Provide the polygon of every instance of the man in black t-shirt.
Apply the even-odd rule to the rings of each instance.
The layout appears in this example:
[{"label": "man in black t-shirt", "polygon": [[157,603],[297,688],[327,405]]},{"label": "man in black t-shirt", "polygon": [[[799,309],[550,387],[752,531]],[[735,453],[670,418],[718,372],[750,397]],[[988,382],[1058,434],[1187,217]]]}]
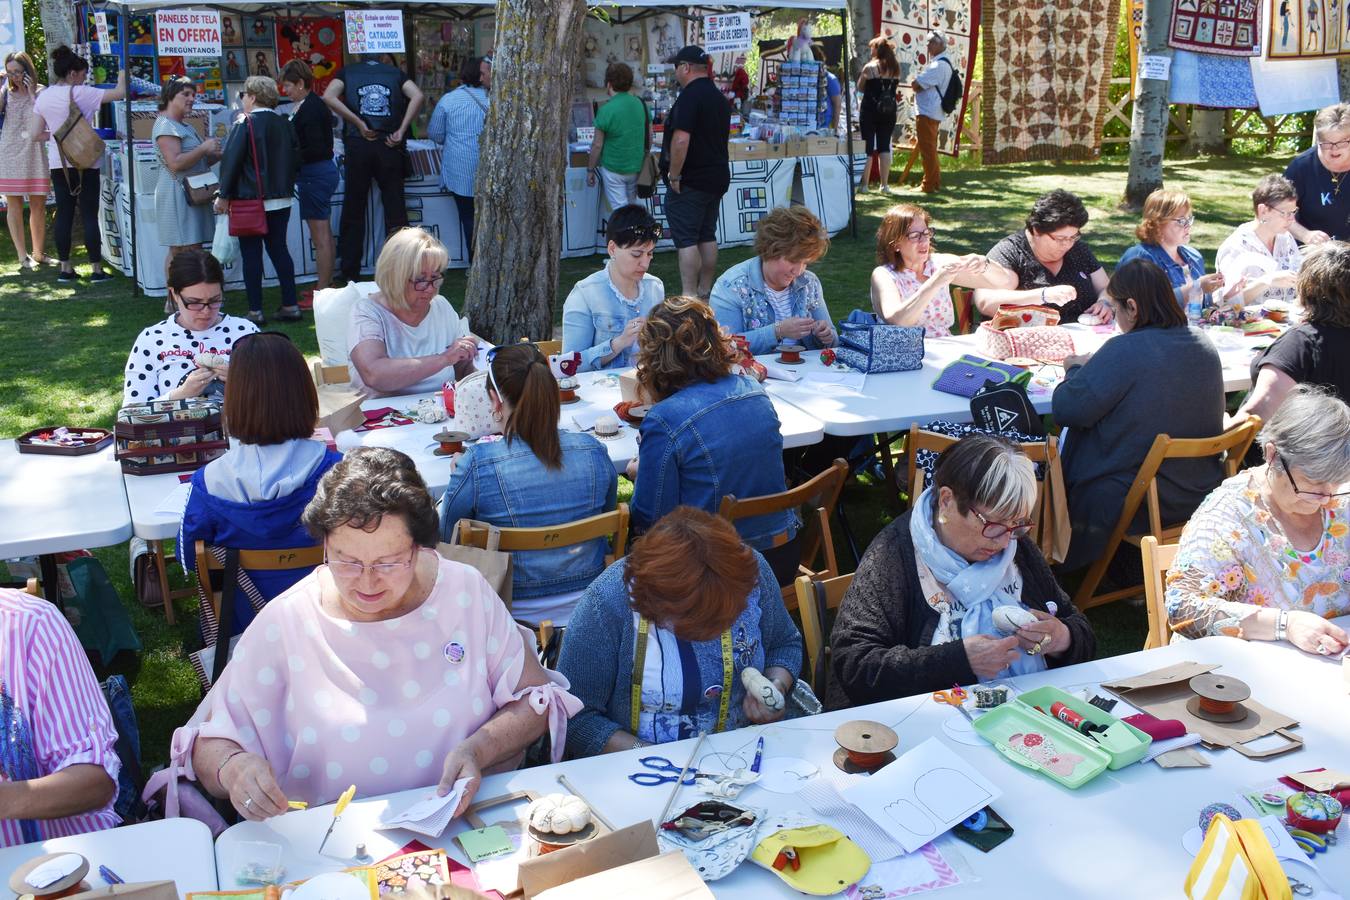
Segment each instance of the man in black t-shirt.
[{"label": "man in black t-shirt", "polygon": [[1298,204],[1296,221],[1290,226],[1290,233],[1299,241],[1309,244],[1323,243],[1329,239],[1340,240],[1350,239],[1350,164],[1350,104],[1340,103],[1320,110],[1314,120],[1314,146],[1296,156],[1283,173],[1296,187]]},{"label": "man in black t-shirt", "polygon": [[730,128],[730,106],[709,76],[710,59],[700,46],[690,45],[683,48],[669,61],[675,65],[675,76],[682,88],[665,122],[660,167],[666,182],[665,211],[678,256],[683,295],[708,298],[714,281],[717,253],[717,223],[721,200],[731,184],[727,146]]},{"label": "man in black t-shirt", "polygon": [[341,276],[350,282],[360,278],[364,253],[366,200],[373,180],[380,188],[386,235],[407,225],[404,191],[407,129],[424,101],[422,92],[404,72],[371,56],[338,71],[325,90],[323,100],[344,122],[344,194],[338,239]]}]

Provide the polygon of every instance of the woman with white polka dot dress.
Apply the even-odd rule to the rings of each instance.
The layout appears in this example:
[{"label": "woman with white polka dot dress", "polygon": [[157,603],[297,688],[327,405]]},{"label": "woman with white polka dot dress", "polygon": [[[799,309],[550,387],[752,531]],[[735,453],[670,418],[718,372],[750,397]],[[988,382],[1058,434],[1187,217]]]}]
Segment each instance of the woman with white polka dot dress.
[{"label": "woman with white polka dot dress", "polygon": [[484,773],[517,766],[526,747],[548,731],[556,762],[565,746],[567,719],[582,708],[562,677],[538,665],[531,636],[515,624],[505,606],[476,570],[441,558],[435,551],[439,529],[433,502],[409,457],[388,448],[361,448],[326,473],[302,520],[312,534],[324,542],[326,564],[266,606],[239,640],[228,667],[188,723],[173,735],[171,765],[146,786],[148,797],[179,776],[197,780],[211,795],[229,799],[241,816],[256,822],[285,812],[293,798],[313,805],[332,802],[353,782],[368,796],[438,784],[443,795],[460,778],[470,779],[456,815],[469,805]]},{"label": "woman with white polka dot dress", "polygon": [[245,335],[258,332],[257,326],[245,319],[223,314],[224,278],[220,263],[210,254],[198,248],[179,252],[170,263],[168,274],[168,293],[175,310],[169,317],[144,329],[135,341],[125,368],[123,405],[127,406],[159,399],[180,399],[202,396],[222,398],[229,367],[214,360],[211,366],[200,365],[197,360],[206,353],[228,358],[236,341]]}]

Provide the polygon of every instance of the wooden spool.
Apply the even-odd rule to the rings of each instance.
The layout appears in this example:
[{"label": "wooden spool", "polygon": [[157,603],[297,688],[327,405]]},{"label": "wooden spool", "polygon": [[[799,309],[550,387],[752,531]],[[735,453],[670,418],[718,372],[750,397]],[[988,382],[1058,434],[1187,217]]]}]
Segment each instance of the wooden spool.
[{"label": "wooden spool", "polygon": [[832,757],[836,767],[849,774],[870,773],[893,761],[895,757],[893,751],[898,744],[898,737],[895,731],[886,725],[871,720],[853,720],[844,723],[835,730],[834,739],[839,746]]},{"label": "wooden spool", "polygon": [[1235,723],[1246,719],[1249,712],[1242,704],[1251,694],[1250,688],[1244,682],[1231,677],[1207,673],[1191,678],[1188,685],[1196,695],[1188,700],[1186,706],[1188,712],[1205,720],[1223,723]]},{"label": "wooden spool", "polygon": [[778,362],[782,364],[791,365],[799,365],[803,363],[802,354],[804,348],[802,346],[793,344],[786,344],[775,347],[775,351],[779,353]]},{"label": "wooden spool", "polygon": [[439,447],[433,451],[434,455],[440,457],[447,456],[462,452],[464,448],[464,442],[469,439],[468,433],[456,431],[441,431],[433,436],[433,440],[438,441]]},{"label": "wooden spool", "polygon": [[[79,854],[71,853],[54,853],[37,857],[22,864],[12,872],[9,881],[9,888],[19,897],[31,897],[37,900],[56,900],[91,888],[83,882],[90,869],[88,861]],[[63,856],[76,856],[80,858],[80,862],[73,872],[66,876],[40,888],[29,883],[26,878],[33,870],[50,861]]]}]

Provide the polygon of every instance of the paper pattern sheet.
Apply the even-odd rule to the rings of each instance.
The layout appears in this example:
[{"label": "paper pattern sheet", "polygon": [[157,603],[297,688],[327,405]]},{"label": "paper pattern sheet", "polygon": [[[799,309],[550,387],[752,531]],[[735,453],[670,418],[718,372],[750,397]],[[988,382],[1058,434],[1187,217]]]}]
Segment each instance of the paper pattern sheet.
[{"label": "paper pattern sheet", "polygon": [[948,863],[938,848],[929,842],[917,851],[894,859],[873,864],[864,878],[846,891],[844,896],[852,900],[859,900],[863,896],[861,886],[878,886],[885,892],[871,897],[881,900],[911,896],[962,883],[959,875]]},{"label": "paper pattern sheet", "polygon": [[846,800],[834,783],[827,779],[819,778],[811,781],[799,789],[799,795],[810,805],[813,810],[838,828],[867,853],[874,862],[886,860],[902,855],[905,851],[887,832],[852,803]]}]

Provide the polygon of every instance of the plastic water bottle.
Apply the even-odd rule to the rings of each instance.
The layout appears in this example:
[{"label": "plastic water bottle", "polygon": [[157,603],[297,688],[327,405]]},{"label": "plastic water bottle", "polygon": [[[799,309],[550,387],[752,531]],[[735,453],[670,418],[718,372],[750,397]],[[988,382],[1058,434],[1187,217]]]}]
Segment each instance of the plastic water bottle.
[{"label": "plastic water bottle", "polygon": [[1201,323],[1203,308],[1203,295],[1193,295],[1186,303],[1186,315],[1189,326],[1197,326]]}]

